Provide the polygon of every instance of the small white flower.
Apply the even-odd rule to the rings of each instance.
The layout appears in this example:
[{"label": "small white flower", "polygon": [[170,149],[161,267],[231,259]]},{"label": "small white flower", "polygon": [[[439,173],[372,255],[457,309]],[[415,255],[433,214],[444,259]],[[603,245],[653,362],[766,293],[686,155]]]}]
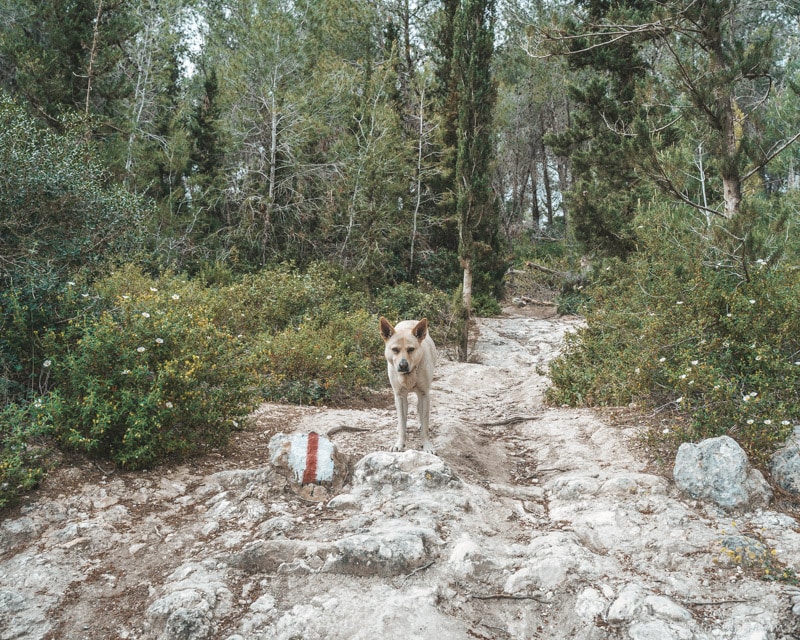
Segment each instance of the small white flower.
[{"label": "small white flower", "polygon": [[332,355],[328,355],[327,357],[326,355],[326,360],[330,360],[332,359]]},{"label": "small white flower", "polygon": [[682,402],[684,398],[682,397],[680,397],[674,401],[677,403],[681,403]]},{"label": "small white flower", "polygon": [[137,352],[142,353],[146,351],[146,348],[142,346],[141,346],[137,348]]},{"label": "small white flower", "polygon": [[128,295],[124,295],[121,297],[125,300],[129,300],[130,298],[130,296]]},{"label": "small white flower", "polygon": [[165,407],[169,409],[172,409],[174,405],[173,404],[173,403],[168,401],[165,403]]},{"label": "small white flower", "polygon": [[154,287],[150,287],[150,291],[153,292],[157,292],[158,290],[158,289]]},{"label": "small white flower", "polygon": [[755,357],[756,361],[759,361],[763,358],[759,355]]},{"label": "small white flower", "polygon": [[749,395],[752,397],[756,397],[758,394],[757,392],[753,391],[752,393],[751,391]]},{"label": "small white flower", "polygon": [[132,370],[126,369],[121,372],[122,375],[129,375],[133,372],[130,371]]},{"label": "small white flower", "polygon": [[750,299],[749,302],[751,304],[755,304],[756,302],[756,300],[754,299]]},{"label": "small white flower", "polygon": [[733,317],[732,316],[732,313],[728,313],[725,315],[729,318]]},{"label": "small white flower", "polygon": [[695,360],[691,361],[691,363],[693,366],[697,366],[699,363],[699,361],[698,360]]},{"label": "small white flower", "polygon": [[782,420],[781,423],[781,425],[787,426],[788,425],[792,423],[788,420]]},{"label": "small white flower", "polygon": [[676,305],[677,304],[678,305],[682,305],[685,303],[682,301],[677,301]]},{"label": "small white flower", "polygon": [[668,434],[670,430],[668,429],[670,428],[664,428],[662,432],[664,434]]},{"label": "small white flower", "polygon": [[749,419],[745,422],[750,425],[754,424],[754,420],[753,419]]},{"label": "small white flower", "polygon": [[67,285],[68,284],[70,286],[75,286],[76,283],[72,281],[68,281]]},{"label": "small white flower", "polygon": [[682,374],[680,377],[680,379],[684,379],[688,376],[686,374]]},{"label": "small white flower", "polygon": [[762,422],[766,425],[771,425],[772,421],[770,419],[766,419]]},{"label": "small white flower", "polygon": [[89,296],[89,294],[87,293],[83,293],[82,296],[84,298],[88,298]]},{"label": "small white flower", "polygon": [[164,343],[164,340],[161,338],[156,338],[155,341],[159,345]]},{"label": "small white flower", "polygon": [[640,374],[640,368],[638,367],[635,368],[635,373],[638,374]]},{"label": "small white flower", "polygon": [[748,402],[750,399],[751,398],[747,395],[746,395],[742,397],[743,402]]},{"label": "small white flower", "polygon": [[662,363],[665,362],[666,358],[665,357],[661,357],[658,361]]},{"label": "small white flower", "polygon": [[719,390],[720,389],[720,385],[714,385],[713,389],[715,390]]},{"label": "small white flower", "polygon": [[150,314],[148,312],[144,312],[141,314],[143,318],[150,318]]},{"label": "small white flower", "polygon": [[179,300],[180,298],[181,297],[177,294],[174,294],[171,296],[173,300]]},{"label": "small white flower", "polygon": [[50,367],[52,364],[51,360],[50,359],[46,359],[43,363],[43,367],[46,368]]}]

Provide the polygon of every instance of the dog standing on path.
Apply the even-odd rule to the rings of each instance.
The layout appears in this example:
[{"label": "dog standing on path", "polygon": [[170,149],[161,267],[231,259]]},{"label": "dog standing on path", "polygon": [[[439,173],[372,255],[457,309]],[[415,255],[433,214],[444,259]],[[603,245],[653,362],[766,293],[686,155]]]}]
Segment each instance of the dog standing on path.
[{"label": "dog standing on path", "polygon": [[385,356],[387,361],[389,380],[393,390],[398,417],[398,438],[391,451],[403,451],[405,444],[408,409],[408,394],[413,391],[418,397],[417,411],[420,424],[423,451],[434,453],[434,449],[429,436],[430,392],[437,355],[435,344],[428,332],[428,319],[402,321],[393,327],[386,318],[380,317],[380,331],[385,343]]}]

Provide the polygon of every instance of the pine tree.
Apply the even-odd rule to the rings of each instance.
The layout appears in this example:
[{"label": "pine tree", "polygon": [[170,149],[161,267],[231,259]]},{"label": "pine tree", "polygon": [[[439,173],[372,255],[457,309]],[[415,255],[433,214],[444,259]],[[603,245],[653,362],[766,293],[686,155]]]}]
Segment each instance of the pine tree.
[{"label": "pine tree", "polygon": [[[573,185],[566,195],[571,215],[571,232],[584,249],[623,257],[634,249],[634,234],[631,225],[639,201],[649,193],[648,186],[638,170],[632,140],[616,131],[615,126],[631,122],[638,117],[640,108],[636,99],[637,86],[650,70],[639,51],[642,38],[632,37],[614,41],[609,34],[592,38],[572,38],[567,53],[570,67],[575,73],[570,89],[570,98],[573,108],[571,127],[561,134],[548,136],[546,140],[559,155],[570,156],[572,161]],[[587,12],[586,24],[599,24],[604,20],[635,21],[649,11],[651,2],[635,0],[610,4],[604,0],[581,0],[577,4]],[[572,36],[587,35],[585,25],[568,20],[565,31]],[[598,41],[605,42],[602,46],[592,47]]]}]

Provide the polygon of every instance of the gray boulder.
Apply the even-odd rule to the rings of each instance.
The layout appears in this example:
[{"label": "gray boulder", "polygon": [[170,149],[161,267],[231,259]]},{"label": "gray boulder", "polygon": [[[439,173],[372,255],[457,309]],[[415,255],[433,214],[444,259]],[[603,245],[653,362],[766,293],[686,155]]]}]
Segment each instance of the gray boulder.
[{"label": "gray boulder", "polygon": [[733,439],[727,436],[723,436],[716,438],[708,439],[695,444],[685,443],[680,446],[673,471],[673,477],[678,487],[692,498],[710,501],[727,510],[739,510],[767,506],[772,498],[772,492],[760,472],[751,467],[743,450]]},{"label": "gray boulder", "polygon": [[770,461],[770,473],[774,481],[783,489],[795,495],[800,495],[800,427],[795,427],[794,432],[787,440],[783,447],[774,453]]}]

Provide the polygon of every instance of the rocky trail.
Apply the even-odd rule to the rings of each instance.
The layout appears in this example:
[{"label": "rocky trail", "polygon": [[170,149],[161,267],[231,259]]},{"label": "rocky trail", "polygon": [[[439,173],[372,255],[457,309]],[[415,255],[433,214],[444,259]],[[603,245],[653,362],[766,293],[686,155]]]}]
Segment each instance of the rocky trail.
[{"label": "rocky trail", "polygon": [[[509,314],[477,322],[472,362],[460,364],[440,355],[432,398],[432,433],[438,456],[420,452],[413,400],[407,452],[387,453],[394,438],[395,410],[388,390],[363,407],[343,409],[264,405],[228,448],[185,464],[127,474],[83,461],[54,472],[28,502],[0,522],[0,639],[94,640],[129,639],[189,640],[564,639],[630,638],[634,640],[701,639],[758,640],[800,638],[800,590],[785,581],[764,580],[767,571],[800,565],[800,525],[791,515],[766,508],[733,515],[680,493],[671,478],[656,474],[635,438],[639,427],[614,424],[595,411],[544,407],[545,378],[536,372],[558,352],[563,336],[578,320]],[[352,462],[346,485],[320,503],[304,498],[270,465],[269,442],[275,433],[325,433]],[[738,555],[726,550],[731,537],[755,544]]]}]

